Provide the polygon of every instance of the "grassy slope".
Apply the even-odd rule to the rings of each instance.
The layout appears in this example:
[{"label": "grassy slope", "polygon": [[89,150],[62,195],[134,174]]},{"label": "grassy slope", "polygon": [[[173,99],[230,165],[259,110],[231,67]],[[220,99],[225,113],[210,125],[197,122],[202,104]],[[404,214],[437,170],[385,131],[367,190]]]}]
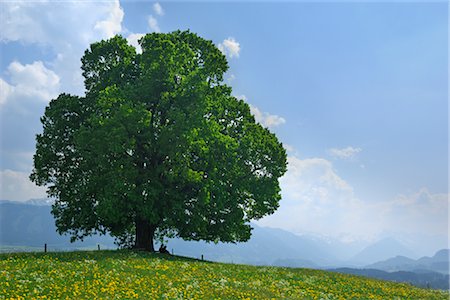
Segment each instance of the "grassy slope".
[{"label": "grassy slope", "polygon": [[412,286],[316,270],[269,267],[260,267],[203,262],[190,259],[154,254],[125,251],[84,251],[82,252],[48,253],[30,253],[0,254],[0,299],[115,299],[259,299],[372,299],[394,299],[398,298],[413,299],[449,299],[448,293],[440,291],[420,289]]}]

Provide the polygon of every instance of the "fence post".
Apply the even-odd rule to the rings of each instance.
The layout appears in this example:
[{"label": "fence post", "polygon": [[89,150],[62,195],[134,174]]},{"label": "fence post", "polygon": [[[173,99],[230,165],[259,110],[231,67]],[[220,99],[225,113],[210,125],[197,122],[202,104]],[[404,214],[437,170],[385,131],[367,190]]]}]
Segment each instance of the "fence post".
[{"label": "fence post", "polygon": [[201,260],[203,261],[204,260],[203,253],[201,256]]},{"label": "fence post", "polygon": [[98,244],[98,251],[100,251],[100,244]]},{"label": "fence post", "polygon": [[45,242],[44,247],[44,253],[48,252],[47,251],[47,245]]}]

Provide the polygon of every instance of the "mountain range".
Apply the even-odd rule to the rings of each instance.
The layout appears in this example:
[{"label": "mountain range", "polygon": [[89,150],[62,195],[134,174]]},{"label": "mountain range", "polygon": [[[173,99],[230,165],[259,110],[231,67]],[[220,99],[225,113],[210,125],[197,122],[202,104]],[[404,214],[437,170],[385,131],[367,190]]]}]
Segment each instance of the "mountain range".
[{"label": "mountain range", "polygon": [[357,265],[361,265],[366,264],[370,262],[374,262],[384,260],[394,256],[415,256],[414,252],[403,244],[394,238],[389,237],[380,240],[366,247],[351,259],[352,263]]},{"label": "mountain range", "polygon": [[[363,245],[359,243],[344,243],[337,240],[323,238],[311,235],[297,235],[284,230],[257,226],[252,224],[253,229],[251,239],[245,243],[234,244],[197,242],[171,238],[167,242],[168,250],[178,255],[200,258],[202,255],[206,260],[257,265],[267,265],[329,269],[339,272],[362,275],[389,280],[403,281],[426,287],[447,288],[449,268],[449,250],[441,250],[431,257],[423,257],[419,259],[413,259],[406,257],[414,252],[397,240],[392,238],[386,238],[369,245]],[[97,235],[85,238],[83,242],[70,243],[70,237],[57,234],[50,206],[51,202],[47,199],[35,199],[28,202],[17,202],[0,200],[0,251],[18,251],[26,249],[31,250],[42,249],[45,242],[48,246],[49,251],[55,251],[81,249],[96,249],[98,244],[103,249],[116,248],[113,237]]]},{"label": "mountain range", "polygon": [[419,259],[415,260],[404,256],[398,256],[382,261],[366,266],[370,268],[382,270],[389,272],[402,271],[406,271],[423,272],[433,271],[445,274],[449,274],[449,262],[450,250],[446,249],[439,250],[434,256],[430,257],[423,257]]},{"label": "mountain range", "polygon": [[[257,226],[256,224],[252,224],[253,229],[251,238],[248,242],[236,244],[222,243],[217,244],[204,242],[186,241],[179,239],[172,239],[168,241],[168,248],[174,250],[176,254],[194,257],[202,255],[209,260],[260,265],[276,265],[296,267],[312,267],[340,265],[350,257],[356,254],[362,249],[362,245],[345,244],[337,240],[325,239],[310,235],[299,236],[284,230]],[[96,235],[87,238],[82,242],[70,243],[70,237],[56,234],[56,229],[51,211],[51,202],[47,199],[34,199],[26,202],[0,201],[0,245],[4,247],[18,246],[43,247],[44,243],[48,244],[49,248],[62,249],[94,248],[97,244],[101,244],[103,248],[115,248],[114,241],[110,236],[102,236]]]},{"label": "mountain range", "polygon": [[58,234],[56,231],[55,221],[51,213],[51,202],[46,199],[34,199],[25,203],[1,200],[0,203],[0,245],[3,250],[15,251],[28,248],[35,250],[42,249],[46,243],[49,250],[67,250],[76,249],[97,248],[98,243],[103,248],[115,248],[114,241],[110,236],[105,236],[95,235],[91,237],[87,237],[83,242],[78,241],[74,243],[70,243],[70,237]]},{"label": "mountain range", "polygon": [[417,259],[413,259],[403,256],[397,256],[368,265],[361,269],[349,268],[342,268],[332,269],[332,271],[375,278],[400,282],[407,282],[414,285],[425,288],[432,288],[449,290],[450,283],[449,274],[449,265],[450,249],[442,249],[434,254],[432,257],[424,257]]}]

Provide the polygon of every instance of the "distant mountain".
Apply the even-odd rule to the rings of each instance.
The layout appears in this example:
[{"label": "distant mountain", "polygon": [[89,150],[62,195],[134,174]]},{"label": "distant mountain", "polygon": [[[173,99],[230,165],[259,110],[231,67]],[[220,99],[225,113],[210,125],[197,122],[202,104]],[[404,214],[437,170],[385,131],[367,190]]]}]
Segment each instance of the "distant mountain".
[{"label": "distant mountain", "polygon": [[385,238],[365,248],[351,259],[351,262],[361,265],[365,265],[397,256],[414,256],[414,252],[410,249],[397,240],[392,238]]},{"label": "distant mountain", "polygon": [[13,249],[10,251],[15,251],[19,249],[24,249],[22,246],[43,248],[46,242],[49,250],[64,250],[84,248],[93,248],[100,244],[102,248],[116,248],[114,241],[111,237],[97,235],[85,238],[83,242],[78,241],[74,243],[70,243],[70,237],[66,236],[62,236],[57,233],[54,219],[50,212],[51,208],[48,201],[42,200],[35,200],[28,202],[0,201],[0,246],[5,249]]},{"label": "distant mountain", "polygon": [[325,242],[313,239],[309,237],[299,236],[283,230],[262,227],[252,224],[253,229],[251,239],[245,243],[232,244],[218,243],[218,244],[202,242],[184,241],[180,239],[171,239],[168,243],[168,249],[174,249],[175,254],[197,257],[204,255],[205,259],[216,261],[262,265],[271,265],[297,267],[316,267],[326,265],[335,265],[337,261],[333,254],[332,249],[327,246]]},{"label": "distant mountain", "polygon": [[445,274],[449,274],[449,268],[450,258],[449,260],[450,250],[448,249],[443,249],[439,251],[432,257],[423,257],[416,260],[401,256],[399,256],[375,263],[367,266],[367,268],[372,268],[386,271],[390,272],[395,271],[404,271],[427,272],[431,271]]},{"label": "distant mountain", "polygon": [[[443,261],[449,261],[450,259],[450,249],[443,249],[436,252],[436,254],[430,259],[434,260]],[[431,258],[425,257],[422,258],[418,260],[420,261],[427,260]]]},{"label": "distant mountain", "polygon": [[[218,261],[262,265],[274,265],[296,267],[303,267],[336,266],[339,262],[334,253],[337,244],[312,236],[299,236],[280,229],[264,228],[253,224],[252,237],[248,242],[235,244],[197,242],[193,241],[185,241],[181,239],[171,239],[168,243],[168,249],[173,250],[176,254],[199,258],[203,254],[205,259]],[[50,248],[59,249],[70,249],[84,247],[93,247],[98,243],[110,247],[115,247],[112,237],[106,236],[95,236],[86,238],[83,243],[79,242],[71,244],[68,237],[57,234],[50,206],[51,202],[46,199],[36,199],[26,202],[0,201],[0,245],[5,249],[14,245],[17,250],[19,246],[38,247],[43,247],[44,243],[48,244]]]},{"label": "distant mountain", "polygon": [[449,274],[449,263],[450,249],[443,249],[439,251],[432,257],[423,257],[417,260],[417,263],[420,268],[421,269],[425,269],[424,268],[438,272]]},{"label": "distant mountain", "polygon": [[[180,239],[170,239],[167,244],[169,251],[173,250],[175,254],[199,258],[203,255],[205,260],[260,265],[272,265],[290,267],[325,268],[332,268],[345,266],[352,267],[356,265],[353,261],[347,263],[346,258],[362,248],[360,244],[345,244],[336,240],[309,235],[298,235],[279,229],[262,227],[252,224],[254,228],[251,239],[245,243],[230,244],[220,243],[216,244],[203,242],[187,241]],[[12,251],[18,251],[24,247],[34,247],[43,248],[44,243],[48,243],[49,249],[60,250],[66,250],[80,248],[92,248],[99,244],[104,248],[115,248],[113,237],[96,235],[87,238],[82,242],[70,243],[68,236],[60,236],[56,231],[50,205],[51,201],[44,199],[36,199],[23,203],[8,201],[0,201],[0,249]],[[355,258],[362,260],[361,266],[404,253],[409,251],[393,240],[383,240],[364,249]],[[432,258],[423,258],[420,263],[437,264],[443,268],[442,262],[436,260],[427,261]],[[403,264],[409,263],[408,258],[403,258]],[[445,257],[445,253],[438,253],[437,257]],[[384,251],[383,245],[387,247],[389,251]],[[434,270],[441,270],[434,265]]]},{"label": "distant mountain", "polygon": [[386,260],[367,265],[366,267],[369,268],[382,270],[390,272],[393,271],[406,270],[410,270],[409,268],[405,268],[405,266],[408,266],[416,262],[416,261],[410,258],[403,256],[395,256],[397,257],[390,258]]},{"label": "distant mountain", "polygon": [[38,199],[31,199],[25,202],[27,204],[41,206],[48,206],[53,204],[54,202],[54,200],[49,198],[42,198]]},{"label": "distant mountain", "polygon": [[336,269],[329,269],[329,271],[368,277],[398,282],[402,282],[409,283],[416,286],[424,288],[429,288],[438,289],[449,290],[449,275],[435,272],[416,272],[404,271],[388,272],[380,270],[374,269],[363,269],[341,268]]}]

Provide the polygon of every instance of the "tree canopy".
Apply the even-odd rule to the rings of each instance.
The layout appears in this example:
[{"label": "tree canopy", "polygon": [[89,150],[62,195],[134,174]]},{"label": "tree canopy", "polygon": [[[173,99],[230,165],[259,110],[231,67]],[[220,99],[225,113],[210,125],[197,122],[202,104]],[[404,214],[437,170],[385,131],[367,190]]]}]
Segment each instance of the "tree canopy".
[{"label": "tree canopy", "polygon": [[249,240],[251,233],[250,220],[257,219],[274,212],[279,206],[280,195],[279,178],[286,172],[286,152],[275,135],[255,121],[247,103],[232,96],[232,89],[223,82],[223,75],[229,69],[226,58],[213,43],[187,31],[178,31],[167,34],[157,33],[146,34],[140,41],[141,54],[122,37],[118,36],[92,44],[82,58],[82,69],[85,80],[86,93],[84,97],[62,94],[50,102],[42,119],[43,133],[37,135],[34,168],[30,177],[36,184],[48,186],[47,195],[56,199],[52,210],[59,233],[71,234],[72,240],[81,239],[95,232],[110,233],[122,243],[153,251],[153,238],[170,234],[189,240],[236,242]]}]

